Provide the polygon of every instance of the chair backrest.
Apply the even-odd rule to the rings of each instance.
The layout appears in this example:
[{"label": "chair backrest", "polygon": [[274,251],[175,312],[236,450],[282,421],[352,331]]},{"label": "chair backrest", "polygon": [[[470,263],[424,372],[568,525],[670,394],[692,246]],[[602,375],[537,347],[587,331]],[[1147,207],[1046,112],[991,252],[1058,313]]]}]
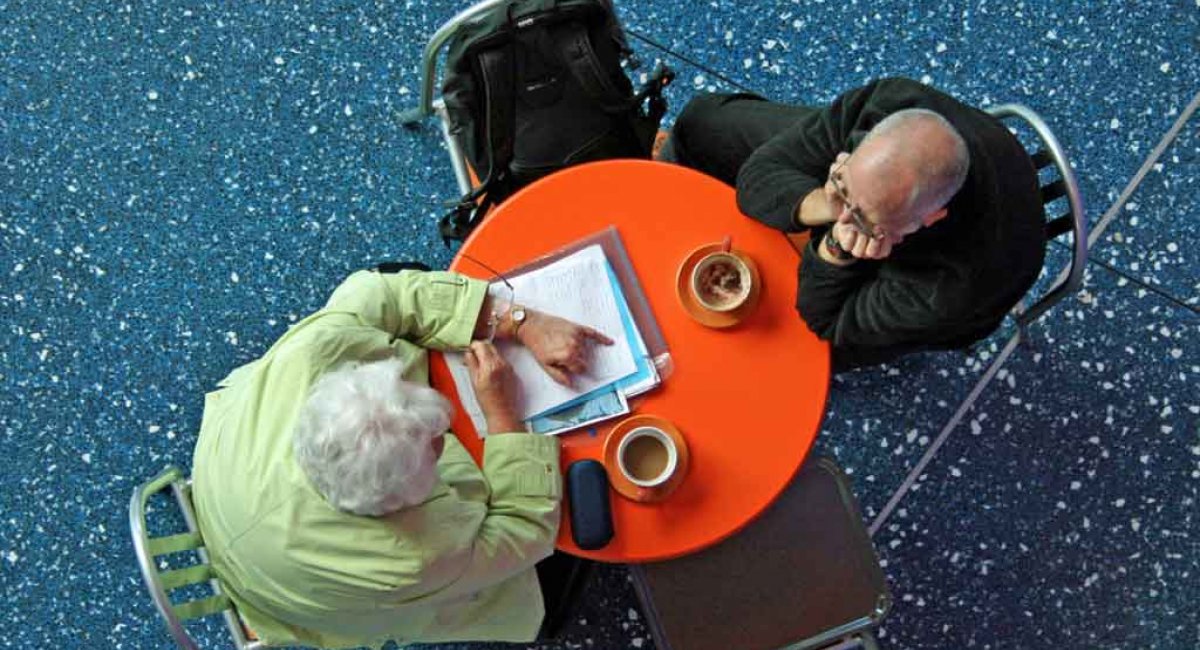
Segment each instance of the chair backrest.
[{"label": "chair backrest", "polygon": [[[130,504],[130,527],[134,548],[142,575],[156,607],[178,645],[186,650],[199,650],[199,646],[184,627],[184,622],[222,612],[235,645],[240,650],[252,650],[264,647],[259,641],[248,639],[234,605],[224,593],[210,566],[190,498],[190,483],[179,468],[169,465],[156,477],[134,489]],[[146,521],[147,504],[152,495],[170,487],[188,528],[187,532],[153,538],[149,536]],[[156,557],[193,550],[201,563],[178,569],[162,570],[158,568]],[[209,597],[177,604],[171,602],[169,592],[207,582],[215,594]]]},{"label": "chair backrest", "polygon": [[[1001,120],[1021,120],[1030,127],[1040,141],[1040,148],[1030,155],[1034,167],[1039,171],[1053,167],[1056,177],[1040,187],[1042,202],[1046,209],[1048,220],[1046,226],[1047,241],[1070,232],[1073,238],[1071,265],[1061,272],[1047,292],[1031,304],[1018,310],[1015,317],[1019,326],[1023,328],[1041,316],[1045,311],[1068,295],[1078,290],[1081,285],[1088,252],[1087,221],[1079,188],[1072,168],[1062,147],[1045,122],[1032,110],[1020,104],[1004,104],[985,109],[989,114]],[[1052,218],[1049,208],[1051,203],[1063,197],[1067,198],[1067,212]]]},{"label": "chair backrest", "polygon": [[859,636],[858,643],[871,648],[870,631],[882,621],[892,603],[885,579],[844,473],[828,458],[809,460],[772,506],[742,531],[714,547],[675,560],[630,566],[630,574],[658,650],[710,650],[736,648],[743,650],[822,648]]}]

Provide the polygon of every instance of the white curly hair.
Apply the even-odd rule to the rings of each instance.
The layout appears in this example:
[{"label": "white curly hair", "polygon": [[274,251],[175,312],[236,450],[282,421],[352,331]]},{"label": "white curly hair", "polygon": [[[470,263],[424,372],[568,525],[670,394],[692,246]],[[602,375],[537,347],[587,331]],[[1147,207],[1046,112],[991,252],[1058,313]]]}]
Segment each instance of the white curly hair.
[{"label": "white curly hair", "polygon": [[433,439],[447,430],[452,408],[447,399],[431,388],[402,379],[404,364],[395,358],[367,363],[351,363],[324,374],[313,386],[302,408],[294,429],[293,447],[297,462],[318,490],[330,504],[341,510],[361,515],[379,516],[422,503],[431,492],[437,477],[437,453],[433,447]]}]

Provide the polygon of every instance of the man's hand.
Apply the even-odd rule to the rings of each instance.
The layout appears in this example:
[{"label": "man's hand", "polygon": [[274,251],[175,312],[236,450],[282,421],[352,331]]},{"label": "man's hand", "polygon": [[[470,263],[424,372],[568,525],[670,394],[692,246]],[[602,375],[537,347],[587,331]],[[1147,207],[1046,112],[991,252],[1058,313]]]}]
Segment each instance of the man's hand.
[{"label": "man's hand", "polygon": [[890,255],[892,248],[892,240],[886,235],[880,238],[871,238],[859,232],[847,215],[842,215],[832,227],[832,234],[842,248],[858,259],[883,259]]},{"label": "man's hand", "polygon": [[517,334],[518,340],[527,347],[545,370],[556,382],[568,387],[572,385],[571,375],[587,372],[592,343],[611,345],[614,341],[598,331],[555,316],[528,309],[526,319]]},{"label": "man's hand", "polygon": [[799,207],[796,219],[800,225],[809,227],[827,225],[836,222],[844,208],[831,179],[833,170],[840,166],[849,155],[842,151],[829,166],[829,176],[823,186],[812,191],[804,198]]},{"label": "man's hand", "polygon": [[474,341],[465,352],[465,358],[477,400],[487,422],[489,433],[520,431],[524,428],[516,414],[516,394],[518,387],[512,368],[500,354],[492,343],[485,341]]},{"label": "man's hand", "polygon": [[830,224],[837,220],[840,203],[836,202],[836,197],[831,197],[828,181],[825,186],[812,190],[802,201],[795,216],[799,226],[812,227]]}]

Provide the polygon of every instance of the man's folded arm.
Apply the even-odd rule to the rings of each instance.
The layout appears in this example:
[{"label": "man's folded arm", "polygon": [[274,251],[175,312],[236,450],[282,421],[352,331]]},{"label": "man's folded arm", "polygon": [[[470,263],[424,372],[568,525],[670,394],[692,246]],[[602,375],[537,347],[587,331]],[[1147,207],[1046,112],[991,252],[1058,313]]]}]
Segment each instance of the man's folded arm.
[{"label": "man's folded arm", "polygon": [[880,278],[877,273],[878,263],[862,259],[847,266],[833,265],[821,259],[817,251],[818,241],[811,241],[804,252],[801,264],[797,308],[801,316],[819,338],[829,341],[836,347],[878,348],[927,339],[944,315],[939,315],[931,301],[937,290],[933,285],[920,286],[912,282]]},{"label": "man's folded arm", "polygon": [[809,193],[822,187],[829,163],[839,150],[825,131],[828,126],[822,118],[827,108],[802,119],[758,148],[744,163],[737,176],[737,200],[739,209],[746,215],[772,228],[785,232],[801,232],[805,227],[795,218],[803,200]]},{"label": "man's folded arm", "polygon": [[459,349],[469,345],[486,293],[486,283],[451,272],[426,272],[405,270],[397,273],[381,273],[374,271],[360,271],[347,278],[333,293],[323,311],[326,315],[336,313],[350,315],[360,324],[387,332],[391,337],[407,339],[423,347],[437,349]]},{"label": "man's folded arm", "polygon": [[864,119],[874,119],[869,108],[880,83],[876,82],[842,94],[829,105],[813,111],[759,147],[744,163],[737,177],[737,201],[742,212],[768,226],[786,232],[799,232],[807,227],[798,221],[798,212],[805,197],[823,186],[828,175],[829,167],[840,152],[848,150],[851,137],[860,130]]}]

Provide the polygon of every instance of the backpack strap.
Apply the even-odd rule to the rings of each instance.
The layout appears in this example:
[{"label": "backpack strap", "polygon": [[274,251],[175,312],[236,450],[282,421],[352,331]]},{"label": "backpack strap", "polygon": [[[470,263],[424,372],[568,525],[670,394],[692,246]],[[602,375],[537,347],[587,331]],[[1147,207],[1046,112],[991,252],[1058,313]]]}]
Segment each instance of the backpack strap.
[{"label": "backpack strap", "polygon": [[579,22],[571,22],[559,31],[557,46],[560,57],[587,94],[607,112],[614,113],[626,112],[636,107],[640,103],[622,94],[610,79],[592,47],[587,29]]},{"label": "backpack strap", "polygon": [[507,180],[514,152],[515,108],[515,64],[511,46],[486,49],[477,55],[482,92],[484,121],[483,128],[488,156],[488,174],[476,188],[461,198],[439,222],[439,229],[445,245],[451,240],[462,240],[475,228],[495,202],[492,198],[495,190]]},{"label": "backpack strap", "polygon": [[514,59],[511,46],[485,50],[478,55],[483,92],[482,96],[485,116],[484,131],[488,152],[488,173],[474,193],[478,196],[494,183],[499,182],[508,172],[514,153],[515,105],[515,86]]}]

